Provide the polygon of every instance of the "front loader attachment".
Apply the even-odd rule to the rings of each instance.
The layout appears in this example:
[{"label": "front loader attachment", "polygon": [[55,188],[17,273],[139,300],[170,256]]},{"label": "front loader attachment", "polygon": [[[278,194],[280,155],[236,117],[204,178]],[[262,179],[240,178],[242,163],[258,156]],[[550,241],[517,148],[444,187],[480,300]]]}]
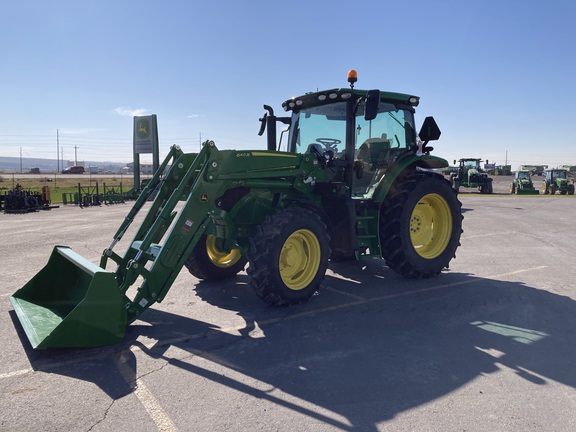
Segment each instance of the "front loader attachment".
[{"label": "front loader attachment", "polygon": [[53,251],[46,266],[25,285],[11,296],[10,300],[28,338],[35,349],[63,347],[92,347],[117,343],[123,339],[127,321],[126,305],[129,301],[119,289],[115,273],[106,271],[64,246],[56,246]]},{"label": "front loader attachment", "polygon": [[533,188],[521,188],[516,191],[516,193],[519,195],[538,195],[539,193],[539,191],[537,189]]},{"label": "front loader attachment", "polygon": [[[148,183],[116,233],[109,247],[102,254],[98,266],[64,246],[56,246],[46,266],[25,285],[13,294],[10,299],[19,320],[34,349],[65,347],[93,347],[117,343],[123,339],[127,325],[153,304],[162,301],[184,264],[207,229],[213,229],[213,225],[224,220],[223,211],[215,214],[215,200],[225,192],[228,183],[211,181],[205,174],[208,167],[214,168],[218,166],[220,155],[213,142],[208,142],[198,154],[183,154],[179,147],[173,146],[165,160]],[[118,254],[112,250],[123,237],[138,213],[146,204],[147,212],[123,255]],[[132,299],[125,294],[135,282],[141,282]],[[106,271],[108,261],[116,264],[115,271]],[[183,205],[177,211],[176,206],[182,201]]]}]

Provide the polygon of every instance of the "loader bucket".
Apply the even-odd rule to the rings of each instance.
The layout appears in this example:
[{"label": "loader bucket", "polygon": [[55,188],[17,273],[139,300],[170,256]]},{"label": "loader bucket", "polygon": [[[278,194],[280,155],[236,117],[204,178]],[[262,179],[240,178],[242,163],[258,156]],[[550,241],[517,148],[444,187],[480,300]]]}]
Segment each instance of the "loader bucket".
[{"label": "loader bucket", "polygon": [[539,191],[535,189],[520,189],[522,190],[518,190],[517,193],[519,195],[538,195],[539,193]]},{"label": "loader bucket", "polygon": [[62,347],[92,347],[116,343],[122,340],[125,332],[127,317],[125,305],[129,300],[120,292],[114,273],[106,271],[65,246],[56,246],[53,251],[46,266],[25,285],[11,296],[10,300],[24,330],[34,349],[40,349]]}]

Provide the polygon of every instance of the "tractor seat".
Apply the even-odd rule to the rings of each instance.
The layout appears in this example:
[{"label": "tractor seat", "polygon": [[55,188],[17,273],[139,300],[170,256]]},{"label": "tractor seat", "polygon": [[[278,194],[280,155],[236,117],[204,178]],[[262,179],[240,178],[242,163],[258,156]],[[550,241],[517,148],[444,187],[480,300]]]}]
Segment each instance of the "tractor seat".
[{"label": "tractor seat", "polygon": [[360,147],[357,155],[357,159],[361,159],[368,163],[373,164],[377,164],[384,160],[387,152],[390,148],[390,142],[387,138],[387,134],[383,132],[381,138],[371,138],[364,141]]}]

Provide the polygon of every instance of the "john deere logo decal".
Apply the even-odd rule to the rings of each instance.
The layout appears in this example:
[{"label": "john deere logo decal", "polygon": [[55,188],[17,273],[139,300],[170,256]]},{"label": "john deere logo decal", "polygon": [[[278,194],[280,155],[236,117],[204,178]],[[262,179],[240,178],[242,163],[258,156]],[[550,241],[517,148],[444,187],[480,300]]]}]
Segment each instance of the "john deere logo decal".
[{"label": "john deere logo decal", "polygon": [[137,121],[136,128],[138,138],[143,139],[148,138],[150,133],[150,124],[148,120],[146,119],[140,119]]}]

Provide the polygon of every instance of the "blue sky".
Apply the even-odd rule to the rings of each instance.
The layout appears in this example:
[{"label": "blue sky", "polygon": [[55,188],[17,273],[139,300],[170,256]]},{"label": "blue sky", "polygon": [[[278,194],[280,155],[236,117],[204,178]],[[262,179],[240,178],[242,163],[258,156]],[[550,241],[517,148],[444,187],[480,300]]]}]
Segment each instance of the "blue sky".
[{"label": "blue sky", "polygon": [[186,151],[197,151],[201,139],[213,139],[220,148],[265,149],[265,138],[257,136],[264,103],[281,113],[281,101],[309,91],[345,86],[348,69],[358,70],[357,88],[406,92],[422,97],[416,114],[418,125],[427,115],[434,115],[443,133],[433,153],[451,161],[463,157],[479,157],[502,165],[506,160],[513,166],[535,163],[576,165],[576,143],[573,136],[576,88],[576,2],[570,0],[528,1],[524,0],[440,1],[413,0],[409,2],[293,0],[285,3],[271,0],[150,1],[146,0],[51,1],[0,0],[0,156],[21,156],[56,158],[56,130],[65,159],[73,159],[75,145],[79,160],[131,161],[132,149],[132,115],[157,114],[162,158],[171,144],[178,144]]}]

